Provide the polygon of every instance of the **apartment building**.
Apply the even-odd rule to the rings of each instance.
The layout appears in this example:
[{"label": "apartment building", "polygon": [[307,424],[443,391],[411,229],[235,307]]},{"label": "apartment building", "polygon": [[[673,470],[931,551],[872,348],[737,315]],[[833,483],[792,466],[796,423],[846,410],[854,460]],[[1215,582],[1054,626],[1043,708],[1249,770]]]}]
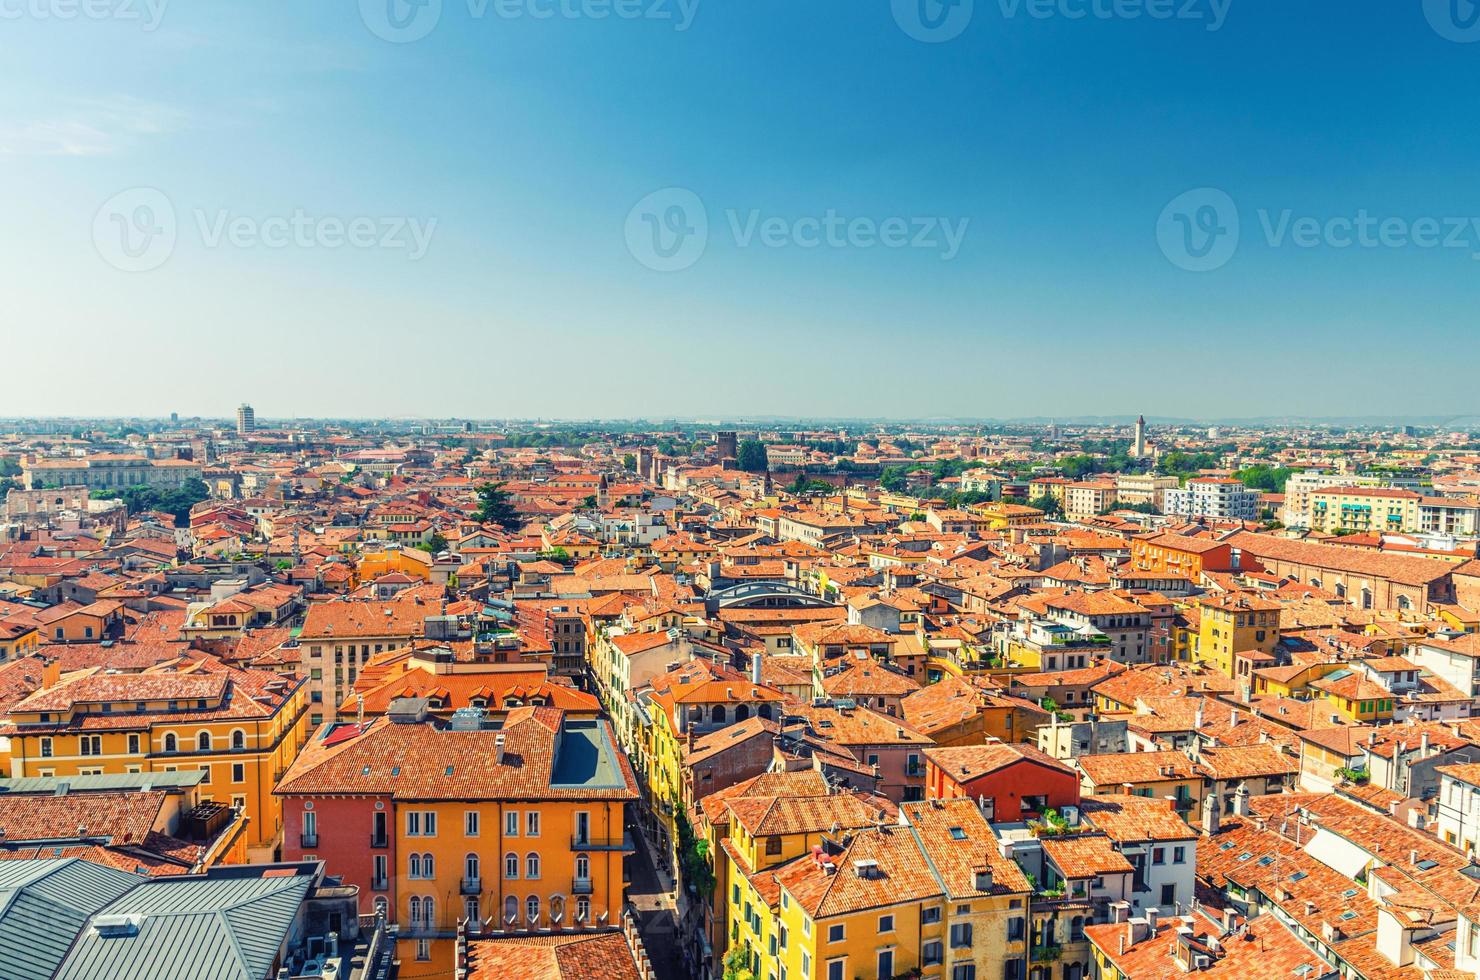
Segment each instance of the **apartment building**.
[{"label": "apartment building", "polygon": [[359,889],[361,914],[381,913],[400,928],[403,975],[452,976],[458,925],[473,934],[543,934],[555,929],[614,925],[619,919],[624,898],[623,856],[632,846],[625,834],[625,807],[639,795],[635,777],[606,720],[572,718],[554,707],[528,707],[512,710],[497,728],[476,709],[460,713],[449,724],[430,717],[417,701],[406,700],[369,722],[340,722],[318,731],[278,786],[286,827],[284,854],[295,860],[322,860]]},{"label": "apartment building", "polygon": [[1108,480],[1070,482],[1064,489],[1064,503],[1065,516],[1071,520],[1081,520],[1101,514],[1112,507],[1117,501],[1117,484]]},{"label": "apartment building", "polygon": [[189,479],[201,479],[203,466],[192,460],[171,458],[157,459],[142,455],[100,453],[92,455],[71,457],[21,457],[23,487],[28,491],[51,487],[85,487],[90,490],[117,489],[140,485],[166,488],[177,487]]},{"label": "apartment building", "polygon": [[1414,491],[1385,487],[1343,487],[1317,489],[1311,493],[1306,527],[1331,534],[1364,533],[1374,534],[1411,532],[1420,529],[1419,506],[1422,496]]},{"label": "apartment building", "polygon": [[1166,489],[1164,512],[1169,515],[1190,518],[1204,518],[1253,521],[1257,518],[1259,492],[1246,487],[1238,480],[1219,477],[1190,478],[1182,489]]},{"label": "apartment building", "polygon": [[1165,509],[1165,492],[1180,487],[1180,480],[1175,476],[1162,476],[1151,473],[1121,473],[1115,477],[1117,503],[1124,505],[1150,504],[1161,510]]},{"label": "apartment building", "polygon": [[200,770],[204,775],[199,788],[200,800],[233,806],[248,818],[246,845],[250,861],[272,860],[281,841],[282,815],[272,786],[293,761],[308,736],[306,683],[266,671],[233,669],[205,661],[194,672],[96,673],[54,683],[17,702],[7,714],[10,777],[96,775]]},{"label": "apartment building", "polygon": [[334,716],[335,709],[353,689],[360,671],[374,655],[405,646],[414,638],[426,635],[426,618],[438,614],[439,608],[419,598],[397,598],[392,600],[374,601],[346,599],[310,604],[298,641],[302,654],[302,667],[309,677],[310,726],[316,727]]}]

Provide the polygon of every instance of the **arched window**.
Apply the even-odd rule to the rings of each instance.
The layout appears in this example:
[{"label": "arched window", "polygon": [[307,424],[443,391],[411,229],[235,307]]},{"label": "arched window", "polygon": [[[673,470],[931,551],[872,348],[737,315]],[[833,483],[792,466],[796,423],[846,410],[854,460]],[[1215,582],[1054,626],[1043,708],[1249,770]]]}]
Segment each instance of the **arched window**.
[{"label": "arched window", "polygon": [[1346,588],[1344,583],[1338,582],[1335,587],[1335,595],[1340,598],[1346,598]]},{"label": "arched window", "polygon": [[425,852],[422,856],[422,867],[423,877],[428,878],[435,878],[433,854]]},{"label": "arched window", "polygon": [[519,875],[519,863],[517,855],[511,852],[505,855],[505,865],[504,874],[507,879],[517,879]]},{"label": "arched window", "polygon": [[577,855],[575,862],[575,878],[580,880],[587,881],[590,879],[590,863],[589,856],[583,852]]},{"label": "arched window", "polygon": [[590,900],[586,897],[578,897],[576,907],[576,923],[581,924],[589,922],[591,911]]},{"label": "arched window", "polygon": [[200,751],[210,751],[212,742],[210,733],[206,731],[200,731],[197,737],[197,749]]},{"label": "arched window", "polygon": [[434,926],[435,922],[435,911],[434,898],[427,896],[422,899],[423,924],[426,928],[430,928]]},{"label": "arched window", "polygon": [[421,899],[417,896],[412,896],[409,900],[409,913],[411,925],[414,927],[419,924],[421,917]]},{"label": "arched window", "polygon": [[540,876],[540,858],[538,853],[532,852],[527,855],[526,864],[526,877],[530,879],[538,879]]},{"label": "arched window", "polygon": [[231,745],[232,749],[240,750],[245,748],[245,732],[239,729],[231,731]]},{"label": "arched window", "polygon": [[1373,595],[1371,590],[1364,586],[1361,591],[1361,609],[1371,609],[1373,604]]},{"label": "arched window", "polygon": [[716,704],[711,710],[711,719],[712,723],[724,723],[725,717],[724,706]]},{"label": "arched window", "polygon": [[175,733],[168,733],[164,736],[163,747],[163,751],[168,752],[177,752],[177,739]]},{"label": "arched window", "polygon": [[1082,916],[1074,916],[1071,920],[1070,926],[1069,941],[1074,942],[1082,940],[1084,937],[1083,928],[1084,924]]},{"label": "arched window", "polygon": [[749,706],[742,704],[735,707],[734,720],[738,722],[746,720],[749,716]]},{"label": "arched window", "polygon": [[517,919],[518,913],[518,902],[516,897],[511,895],[505,898],[504,909],[504,918],[506,924],[511,924]]},{"label": "arched window", "polygon": [[1397,605],[1400,610],[1410,610],[1412,607],[1412,603],[1410,599],[1407,595],[1400,595],[1397,600]]},{"label": "arched window", "polygon": [[480,931],[481,927],[481,919],[479,907],[479,900],[475,897],[468,897],[465,902],[465,917],[470,931]]},{"label": "arched window", "polygon": [[465,877],[471,880],[475,880],[479,878],[480,864],[477,853],[468,853],[465,858]]},{"label": "arched window", "polygon": [[530,895],[526,901],[526,917],[530,924],[534,924],[538,921],[540,912],[540,901],[539,897],[535,895]]},{"label": "arched window", "polygon": [[419,854],[415,853],[410,853],[408,860],[408,876],[412,878],[421,878],[421,858]]}]

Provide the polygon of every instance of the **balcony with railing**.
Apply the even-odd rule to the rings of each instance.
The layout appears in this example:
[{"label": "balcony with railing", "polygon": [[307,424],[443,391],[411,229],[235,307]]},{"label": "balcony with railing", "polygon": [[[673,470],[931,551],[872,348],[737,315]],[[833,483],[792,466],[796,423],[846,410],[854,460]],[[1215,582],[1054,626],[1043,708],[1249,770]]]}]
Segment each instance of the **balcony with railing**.
[{"label": "balcony with railing", "polygon": [[481,877],[463,877],[461,881],[460,894],[467,896],[475,896],[481,893]]},{"label": "balcony with railing", "polygon": [[594,836],[589,834],[576,834],[571,837],[571,849],[585,851],[620,851],[629,852],[635,849],[631,835],[625,834],[618,838]]},{"label": "balcony with railing", "polygon": [[594,891],[593,881],[589,878],[574,878],[572,882],[572,886],[571,890],[573,895],[591,895]]},{"label": "balcony with railing", "polygon": [[388,839],[386,835],[382,834],[378,835],[372,833],[370,840],[370,847],[374,849],[384,849],[388,847]]},{"label": "balcony with railing", "polygon": [[300,833],[300,842],[302,847],[307,848],[314,848],[318,846],[319,840],[319,835],[315,832],[309,832],[305,831]]},{"label": "balcony with railing", "polygon": [[370,886],[372,891],[387,891],[389,886],[389,881],[387,877],[372,877]]}]

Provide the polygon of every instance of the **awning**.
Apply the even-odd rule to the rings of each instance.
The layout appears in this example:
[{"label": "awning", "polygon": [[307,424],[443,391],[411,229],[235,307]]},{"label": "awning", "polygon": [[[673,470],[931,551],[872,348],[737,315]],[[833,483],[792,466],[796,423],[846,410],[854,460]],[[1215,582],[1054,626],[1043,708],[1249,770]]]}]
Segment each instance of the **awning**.
[{"label": "awning", "polygon": [[1355,880],[1359,874],[1363,873],[1373,860],[1373,855],[1336,834],[1323,829],[1318,829],[1315,836],[1304,847],[1305,853],[1347,878]]}]

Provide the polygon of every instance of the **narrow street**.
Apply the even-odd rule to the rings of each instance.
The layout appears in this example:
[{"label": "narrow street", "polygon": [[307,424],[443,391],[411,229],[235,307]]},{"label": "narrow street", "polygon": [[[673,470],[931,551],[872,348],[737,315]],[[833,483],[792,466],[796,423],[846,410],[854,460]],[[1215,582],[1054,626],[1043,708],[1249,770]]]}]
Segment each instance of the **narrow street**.
[{"label": "narrow street", "polygon": [[636,910],[643,942],[659,980],[685,980],[685,972],[677,940],[677,920],[672,896],[667,891],[654,867],[650,851],[641,838],[641,831],[634,827],[631,831],[636,842],[636,850],[628,857],[630,878],[628,897]]}]

